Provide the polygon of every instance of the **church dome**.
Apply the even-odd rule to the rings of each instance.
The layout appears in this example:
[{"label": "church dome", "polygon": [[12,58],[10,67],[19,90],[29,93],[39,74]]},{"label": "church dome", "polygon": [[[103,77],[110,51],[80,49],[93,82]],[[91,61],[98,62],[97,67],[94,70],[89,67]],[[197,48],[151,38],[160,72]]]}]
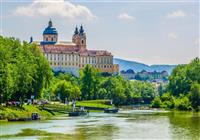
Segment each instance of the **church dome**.
[{"label": "church dome", "polygon": [[48,28],[47,26],[43,32],[43,35],[50,34],[57,35],[58,33],[56,29],[56,28],[53,27],[52,23],[51,19],[48,24]]}]

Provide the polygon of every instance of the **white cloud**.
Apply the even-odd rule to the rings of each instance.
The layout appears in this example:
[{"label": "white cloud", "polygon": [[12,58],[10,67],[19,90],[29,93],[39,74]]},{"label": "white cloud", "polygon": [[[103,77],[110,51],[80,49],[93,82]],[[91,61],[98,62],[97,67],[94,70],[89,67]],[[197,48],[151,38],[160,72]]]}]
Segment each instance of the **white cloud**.
[{"label": "white cloud", "polygon": [[174,11],[170,13],[168,13],[167,17],[170,18],[182,18],[186,16],[185,12],[184,12],[181,10],[176,10],[178,11]]},{"label": "white cloud", "polygon": [[124,13],[120,13],[118,17],[119,19],[126,20],[134,20],[136,18],[132,16],[131,16],[125,12]]},{"label": "white cloud", "polygon": [[200,45],[200,39],[197,39],[194,41],[195,45]]},{"label": "white cloud", "polygon": [[37,16],[57,16],[62,18],[66,18],[71,20],[78,19],[83,19],[90,20],[96,18],[89,9],[85,6],[79,5],[75,5],[71,3],[68,1],[60,0],[54,1],[38,0],[34,0],[33,3],[30,4],[26,6],[20,6],[15,9],[12,14],[18,16],[36,17]]},{"label": "white cloud", "polygon": [[179,36],[175,33],[170,33],[168,34],[169,38],[173,39],[177,39],[178,37]]}]

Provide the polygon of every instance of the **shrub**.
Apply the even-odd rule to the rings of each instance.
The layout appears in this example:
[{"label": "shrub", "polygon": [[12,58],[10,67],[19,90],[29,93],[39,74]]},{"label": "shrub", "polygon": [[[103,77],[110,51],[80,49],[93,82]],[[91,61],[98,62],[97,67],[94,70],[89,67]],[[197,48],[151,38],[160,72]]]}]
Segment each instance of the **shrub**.
[{"label": "shrub", "polygon": [[156,97],[152,102],[151,107],[156,108],[160,108],[162,103],[160,99],[160,97]]},{"label": "shrub", "polygon": [[191,104],[188,98],[189,97],[183,96],[185,97],[180,97],[176,99],[175,100],[175,108],[177,108],[179,110],[191,110]]}]

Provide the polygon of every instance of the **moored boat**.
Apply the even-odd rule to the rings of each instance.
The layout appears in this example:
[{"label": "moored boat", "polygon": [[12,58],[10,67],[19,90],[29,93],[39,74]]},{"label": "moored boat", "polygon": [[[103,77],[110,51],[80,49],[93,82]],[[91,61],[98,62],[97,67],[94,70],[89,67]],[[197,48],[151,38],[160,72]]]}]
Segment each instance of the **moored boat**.
[{"label": "moored boat", "polygon": [[104,113],[117,113],[119,109],[117,108],[106,108],[105,110],[104,108]]},{"label": "moored boat", "polygon": [[40,120],[40,117],[38,113],[32,113],[30,118],[9,118],[6,120],[11,121],[29,121],[36,120]]},{"label": "moored boat", "polygon": [[73,111],[69,112],[69,116],[80,116],[87,115],[89,113],[86,111],[81,111],[77,110],[79,111]]}]

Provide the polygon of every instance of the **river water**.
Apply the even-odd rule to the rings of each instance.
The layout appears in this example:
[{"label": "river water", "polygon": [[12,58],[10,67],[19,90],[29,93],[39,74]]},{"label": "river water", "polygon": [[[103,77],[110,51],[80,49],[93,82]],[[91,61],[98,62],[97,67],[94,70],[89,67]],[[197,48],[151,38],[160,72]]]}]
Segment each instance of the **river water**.
[{"label": "river water", "polygon": [[90,113],[89,116],[79,117],[66,117],[68,116],[57,117],[52,120],[42,121],[20,122],[1,122],[0,129],[0,139],[2,140],[7,139],[18,140],[33,140],[37,139],[52,140],[116,140],[125,140],[156,139],[165,139],[169,140],[173,139],[188,140],[200,140],[200,113],[182,112],[167,112],[163,111],[143,110],[120,110],[118,114],[94,113]]}]

